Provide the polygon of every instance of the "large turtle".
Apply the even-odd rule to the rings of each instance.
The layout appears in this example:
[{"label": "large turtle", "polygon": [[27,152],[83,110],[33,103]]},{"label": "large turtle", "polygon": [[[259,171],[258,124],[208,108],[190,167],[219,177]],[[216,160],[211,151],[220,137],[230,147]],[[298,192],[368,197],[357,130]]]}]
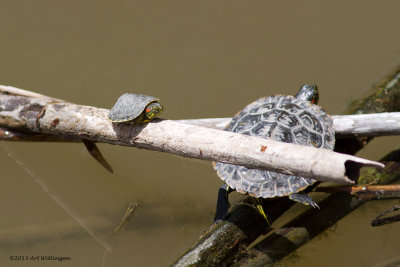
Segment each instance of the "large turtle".
[{"label": "large turtle", "polygon": [[[224,130],[243,134],[274,139],[274,140],[319,148],[334,149],[335,138],[332,118],[317,105],[319,94],[316,85],[303,85],[295,96],[288,96],[278,95],[261,98],[248,105],[234,117]],[[246,193],[257,198],[270,198],[288,196],[292,200],[315,207],[319,207],[307,194],[295,194],[316,182],[313,179],[274,172],[251,169],[241,166],[217,162],[213,164],[218,176],[227,183],[220,188],[217,206],[216,221],[224,218],[229,208],[228,195],[233,189],[241,193]]]},{"label": "large turtle", "polygon": [[133,121],[136,123],[145,123],[150,121],[158,116],[163,110],[163,106],[159,103],[159,99],[151,96],[138,94],[126,93],[121,95],[114,106],[109,112],[108,117],[112,122],[124,122]]}]

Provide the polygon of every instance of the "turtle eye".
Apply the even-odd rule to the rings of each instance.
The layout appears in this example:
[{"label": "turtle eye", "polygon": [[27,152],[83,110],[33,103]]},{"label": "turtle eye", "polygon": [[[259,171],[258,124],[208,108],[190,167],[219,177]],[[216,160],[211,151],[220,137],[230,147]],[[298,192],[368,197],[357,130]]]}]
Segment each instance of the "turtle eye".
[{"label": "turtle eye", "polygon": [[318,103],[319,97],[319,93],[316,85],[315,84],[315,89],[313,93],[311,103],[316,104]]},{"label": "turtle eye", "polygon": [[162,106],[158,103],[150,103],[145,109],[145,115],[148,119],[152,119],[158,116],[158,115],[162,110]]},{"label": "turtle eye", "polygon": [[155,114],[152,109],[153,108],[146,108],[145,113],[146,111],[146,116],[151,119]]}]

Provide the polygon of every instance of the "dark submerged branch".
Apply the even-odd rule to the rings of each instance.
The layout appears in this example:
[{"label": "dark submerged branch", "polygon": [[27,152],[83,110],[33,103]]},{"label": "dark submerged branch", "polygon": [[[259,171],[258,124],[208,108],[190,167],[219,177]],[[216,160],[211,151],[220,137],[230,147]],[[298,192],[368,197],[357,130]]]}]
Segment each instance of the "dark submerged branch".
[{"label": "dark submerged branch", "polygon": [[[245,248],[259,236],[271,230],[270,224],[295,203],[286,198],[263,200],[263,206],[268,216],[268,224],[257,210],[250,197],[246,197],[231,210],[226,220],[219,223],[220,226],[232,223],[230,218],[235,218],[235,223],[238,227],[237,232],[214,235],[213,225],[208,232],[208,236],[215,236],[214,245],[208,249],[213,250],[217,247],[224,246],[224,241],[231,235],[241,233],[242,238],[238,239],[234,246],[229,246],[230,250],[224,250],[223,254],[215,255],[211,263],[200,256],[189,263],[193,265],[217,266],[223,264],[230,265],[237,261],[238,265],[259,266],[264,266],[284,257],[333,224],[364,203],[363,201],[355,199],[350,195],[345,195],[330,195],[320,203],[321,211],[316,209],[309,209],[284,227],[276,231],[268,240],[262,242],[249,251]],[[400,110],[400,65],[379,83],[372,87],[372,92],[364,99],[353,103],[348,113],[362,114],[384,112],[394,112]],[[368,174],[362,173],[361,178],[364,184],[374,181],[376,174],[380,177],[380,184],[387,184],[396,179],[400,168],[397,161],[399,151],[395,151],[382,160],[390,162],[383,171],[373,170]],[[335,151],[350,154],[354,154],[365,146],[373,137],[359,138],[341,139],[337,141]],[[205,243],[200,239],[179,258],[184,257],[199,247],[204,247]],[[277,252],[273,249],[278,243],[283,244],[283,252]],[[327,214],[337,214],[337,217],[328,219]],[[175,263],[179,266],[183,266],[178,259]],[[245,234],[251,231],[251,235]],[[322,221],[322,224],[316,223]]]},{"label": "dark submerged branch", "polygon": [[[239,265],[251,263],[254,266],[263,266],[268,263],[272,263],[288,255],[304,244],[324,231],[366,202],[364,200],[356,199],[349,194],[331,194],[319,203],[320,209],[309,209],[303,213],[269,235],[250,250],[248,254],[239,259],[235,258]],[[377,172],[369,168],[362,169],[361,179],[372,179],[371,172],[374,172],[374,180],[378,180],[381,185],[394,183],[400,179],[400,157],[395,161],[385,162],[386,168]],[[400,150],[397,150],[391,153],[399,154]],[[251,255],[258,255],[255,258]]]}]

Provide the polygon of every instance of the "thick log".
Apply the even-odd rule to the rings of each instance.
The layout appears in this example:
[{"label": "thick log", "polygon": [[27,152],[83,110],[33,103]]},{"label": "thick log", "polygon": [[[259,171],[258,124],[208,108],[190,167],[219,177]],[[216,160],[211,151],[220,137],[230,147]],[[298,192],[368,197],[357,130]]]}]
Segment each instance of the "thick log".
[{"label": "thick log", "polygon": [[359,167],[368,166],[384,167],[379,163],[327,150],[291,144],[228,132],[174,122],[169,120],[156,120],[146,124],[137,125],[126,123],[112,123],[106,118],[109,110],[63,102],[49,98],[17,96],[0,94],[0,126],[21,131],[74,137],[88,140],[148,149],[170,153],[186,157],[208,160],[240,165],[250,168],[265,169],[289,174],[298,175],[325,181],[330,181],[341,184],[352,183],[359,176]]},{"label": "thick log", "polygon": [[363,114],[376,113],[391,112],[395,112],[399,111],[400,103],[400,66],[396,66],[389,74],[384,77],[376,84],[372,86],[372,89],[367,96],[363,98],[357,99],[352,102],[344,113],[347,114]]},{"label": "thick log", "polygon": [[218,266],[223,258],[235,248],[240,240],[246,238],[246,235],[233,223],[227,222],[214,225],[212,229],[211,229],[200,237],[200,241],[203,246],[194,246],[189,252],[178,259],[172,266],[180,266],[184,267],[189,266]]},{"label": "thick log", "polygon": [[[232,210],[224,220],[212,225],[208,231],[204,235],[179,257],[178,257],[172,266],[221,266],[227,256],[240,250],[243,243],[247,244],[252,242],[269,227],[269,221],[272,221],[281,216],[284,210],[277,210],[268,214],[268,221],[262,217],[255,206],[253,198],[247,198],[233,206]],[[283,199],[289,208],[292,204],[292,201],[287,198]],[[271,206],[277,200],[270,200]]]},{"label": "thick log", "polygon": [[[353,103],[351,108],[347,113],[360,113],[391,112],[400,110],[400,67],[398,67],[378,84],[372,87],[373,92],[364,99]],[[254,241],[254,238],[269,231],[268,225],[260,213],[254,212],[253,216],[243,216],[234,209],[228,215],[227,221],[231,217],[236,217],[236,225],[240,225],[240,231],[245,233],[254,227],[259,230],[256,232],[252,232],[252,239],[247,237],[240,240],[227,256],[225,253],[219,257],[219,263],[229,265],[245,256],[249,250],[238,248],[243,247]],[[271,223],[278,217],[274,214],[282,214],[293,205],[294,202],[284,198],[268,200],[263,200],[264,204],[263,207],[267,214],[269,223]],[[354,154],[369,142],[371,137],[359,138],[341,139],[337,140],[335,150]],[[322,207],[329,206],[337,202],[337,210],[330,210],[329,214],[337,214],[340,219],[341,217],[342,206],[359,206],[362,202],[348,195],[342,195],[338,198],[332,199],[333,195],[324,200],[324,203],[318,203]],[[271,262],[270,257],[259,250],[251,250],[251,257],[247,257],[241,262],[243,266],[254,266],[257,260],[258,266],[266,266],[262,261]],[[292,234],[303,233],[292,243],[284,242],[290,247],[295,249],[308,241],[309,233],[299,228],[294,228]],[[310,223],[319,221],[314,216],[319,213],[317,209],[310,209],[304,214],[303,218],[309,218]],[[247,204],[251,202],[251,198],[245,198],[243,201],[242,209],[246,209],[250,212],[256,210],[256,206]],[[371,177],[375,178],[375,170],[371,170],[370,174],[363,178],[363,182],[368,183],[372,181]],[[396,161],[392,154],[392,158],[388,157],[383,161]],[[194,246],[204,246],[200,239]],[[286,250],[287,252],[280,255],[281,258],[294,250]],[[391,176],[382,176],[382,182]],[[321,212],[321,218],[327,222],[325,218]],[[220,237],[221,242],[227,237]],[[184,255],[191,252],[190,248]],[[332,221],[333,225],[339,219]],[[218,121],[222,125],[226,122]],[[386,167],[389,171],[391,165]],[[282,232],[288,231],[282,228]],[[293,247],[293,243],[298,245]],[[321,231],[326,228],[322,227]],[[226,233],[228,235],[233,233]]]}]

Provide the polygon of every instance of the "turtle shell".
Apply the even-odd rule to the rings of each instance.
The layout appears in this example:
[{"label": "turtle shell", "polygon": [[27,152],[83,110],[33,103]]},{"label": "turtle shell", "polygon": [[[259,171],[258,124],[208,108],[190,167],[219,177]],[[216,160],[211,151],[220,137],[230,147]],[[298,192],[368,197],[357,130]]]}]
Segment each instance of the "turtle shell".
[{"label": "turtle shell", "polygon": [[125,93],[119,97],[116,103],[109,112],[108,117],[112,122],[124,122],[133,120],[137,118],[144,110],[148,104],[159,101],[160,100],[152,96],[137,94],[129,93]]},{"label": "turtle shell", "polygon": [[[230,122],[224,130],[242,134],[273,139],[279,141],[320,148],[330,149],[334,148],[335,139],[332,118],[322,110],[322,108],[310,102],[290,96],[277,95],[268,97],[261,98],[250,104],[237,114]],[[248,169],[242,166],[222,163],[214,163],[214,168],[217,172],[218,176],[230,187],[242,193],[247,193],[252,196],[257,197],[270,198],[282,196],[286,196],[299,191],[314,183],[315,180],[299,176],[288,175],[275,172],[252,169]]]}]

